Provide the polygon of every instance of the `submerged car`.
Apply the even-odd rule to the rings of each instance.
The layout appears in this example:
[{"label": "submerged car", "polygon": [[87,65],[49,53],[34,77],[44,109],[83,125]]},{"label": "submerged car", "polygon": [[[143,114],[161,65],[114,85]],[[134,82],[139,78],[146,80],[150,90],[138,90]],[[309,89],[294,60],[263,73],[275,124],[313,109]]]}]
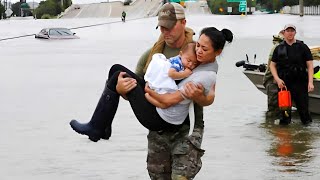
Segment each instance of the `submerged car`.
[{"label": "submerged car", "polygon": [[71,32],[69,29],[65,28],[43,28],[39,33],[35,35],[35,38],[48,39],[78,39],[79,37],[75,35],[76,33]]}]

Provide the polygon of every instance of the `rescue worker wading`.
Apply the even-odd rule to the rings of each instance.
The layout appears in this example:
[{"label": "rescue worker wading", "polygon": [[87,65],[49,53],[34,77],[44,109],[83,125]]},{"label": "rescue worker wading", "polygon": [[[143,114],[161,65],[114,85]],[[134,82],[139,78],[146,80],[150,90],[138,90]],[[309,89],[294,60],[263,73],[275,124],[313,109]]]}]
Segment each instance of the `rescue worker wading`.
[{"label": "rescue worker wading", "polygon": [[283,40],[283,30],[282,30],[277,34],[279,35],[273,35],[273,39],[272,41],[274,45],[271,50],[269,55],[267,68],[265,74],[263,78],[263,84],[266,89],[268,102],[268,110],[265,114],[269,117],[278,117],[280,114],[280,110],[278,106],[278,87],[277,83],[274,79],[270,70],[270,65],[272,58],[274,50]]},{"label": "rescue worker wading", "polygon": [[[294,101],[302,123],[306,125],[312,122],[308,107],[308,92],[312,91],[314,90],[313,79],[313,58],[310,50],[307,45],[300,41],[295,39],[296,31],[296,27],[291,24],[287,24],[284,28],[284,41],[279,44],[275,49],[272,57],[272,61],[270,65],[270,69],[273,76],[280,90],[286,86],[291,93],[291,96]],[[286,125],[291,122],[291,109],[286,114],[285,111],[281,112],[280,124]]]}]

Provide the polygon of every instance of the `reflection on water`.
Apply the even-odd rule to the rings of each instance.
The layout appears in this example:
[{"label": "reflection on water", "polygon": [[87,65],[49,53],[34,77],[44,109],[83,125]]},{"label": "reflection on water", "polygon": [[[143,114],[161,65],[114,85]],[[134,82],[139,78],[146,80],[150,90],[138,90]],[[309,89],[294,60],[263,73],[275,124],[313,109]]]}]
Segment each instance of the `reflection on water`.
[{"label": "reflection on water", "polygon": [[277,172],[284,173],[298,174],[300,175],[313,173],[308,170],[308,167],[313,166],[309,163],[316,157],[315,151],[316,145],[314,145],[315,140],[319,139],[319,130],[318,128],[319,118],[318,114],[313,116],[314,122],[309,126],[305,126],[301,123],[297,112],[293,112],[292,116],[293,123],[287,126],[277,125],[275,118],[266,116],[266,121],[262,124],[262,128],[264,128],[271,136],[271,142],[270,147],[267,151],[268,155],[273,158],[272,165]]}]

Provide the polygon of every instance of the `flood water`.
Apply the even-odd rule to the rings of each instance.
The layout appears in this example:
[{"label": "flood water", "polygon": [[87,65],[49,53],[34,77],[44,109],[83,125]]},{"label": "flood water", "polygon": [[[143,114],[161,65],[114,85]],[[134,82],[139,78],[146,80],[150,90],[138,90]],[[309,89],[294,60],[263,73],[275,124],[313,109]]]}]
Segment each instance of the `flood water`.
[{"label": "flood water", "polygon": [[[12,20],[0,21],[0,39],[33,34],[45,27],[65,27],[72,28],[102,23],[106,23],[105,25],[73,29],[81,39],[71,40],[39,40],[31,36],[0,41],[0,164],[0,180],[11,180],[30,179],[34,180],[51,179],[69,180],[132,179],[143,180],[148,178],[146,166],[147,142],[146,138],[147,132],[136,120],[128,103],[122,99],[114,121],[112,138],[108,141],[102,140],[96,143],[90,141],[85,137],[77,134],[69,127],[69,120],[76,118],[83,122],[88,122],[102,92],[109,68],[115,63],[120,63],[133,70],[140,55],[156,41],[160,31],[155,29],[157,22],[157,18],[130,20],[123,24],[119,19],[75,19],[53,20]],[[294,114],[293,123],[286,127],[276,125],[273,119],[266,118],[265,113],[267,109],[267,96],[257,90],[242,72],[241,68],[234,67],[235,62],[245,59],[246,53],[253,63],[253,55],[257,54],[256,63],[266,63],[269,52],[272,46],[272,35],[277,33],[286,23],[296,24],[298,33],[297,38],[303,40],[309,45],[320,45],[319,16],[307,16],[301,17],[286,15],[234,16],[196,16],[188,15],[188,26],[198,32],[205,26],[215,26],[219,29],[228,28],[235,34],[235,41],[226,47],[224,52],[218,60],[220,67],[217,78],[216,97],[214,104],[205,108],[204,116],[205,122],[205,131],[202,148],[206,150],[203,160],[203,166],[195,180],[250,180],[257,179],[270,180],[279,179],[283,180],[302,179],[318,180],[320,176],[320,115],[313,115],[313,122],[308,128],[301,124],[298,115]]]}]

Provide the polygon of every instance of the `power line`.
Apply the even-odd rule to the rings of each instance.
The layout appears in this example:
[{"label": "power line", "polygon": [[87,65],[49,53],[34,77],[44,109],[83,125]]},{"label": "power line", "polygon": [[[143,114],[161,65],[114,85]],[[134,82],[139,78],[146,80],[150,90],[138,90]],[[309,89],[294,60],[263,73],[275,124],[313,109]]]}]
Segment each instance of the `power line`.
[{"label": "power line", "polygon": [[[120,22],[122,23],[122,21],[112,21],[114,22],[109,22],[96,24],[90,25],[80,26],[78,27],[68,28],[72,30],[73,29],[78,29],[91,27],[105,25],[117,23],[121,23]],[[36,35],[34,34],[27,34],[29,35],[24,35],[11,37],[5,38],[0,39],[0,41],[4,41],[14,39],[22,38]],[[143,18],[134,18],[136,19],[131,19],[127,21],[132,21],[141,19],[145,19]]]}]

